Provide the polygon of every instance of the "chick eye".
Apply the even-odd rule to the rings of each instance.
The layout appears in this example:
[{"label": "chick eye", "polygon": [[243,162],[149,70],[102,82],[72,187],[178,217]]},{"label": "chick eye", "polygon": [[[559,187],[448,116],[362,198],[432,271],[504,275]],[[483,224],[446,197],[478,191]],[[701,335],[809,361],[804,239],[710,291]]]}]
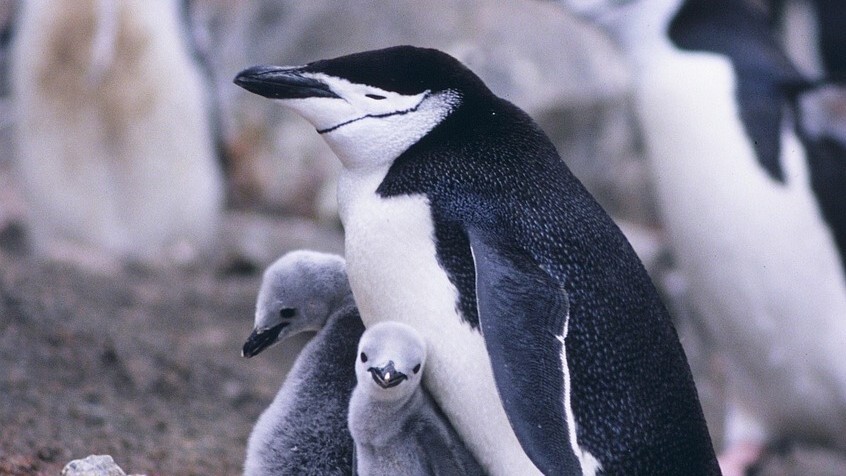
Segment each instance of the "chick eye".
[{"label": "chick eye", "polygon": [[363,363],[366,362],[367,362],[368,358],[366,354],[363,351],[360,355],[360,358]]},{"label": "chick eye", "polygon": [[280,310],[280,317],[284,319],[289,319],[295,317],[296,313],[296,309],[292,308],[284,308]]},{"label": "chick eye", "polygon": [[420,371],[421,367],[421,364],[418,363],[413,369],[414,374],[416,374]]},{"label": "chick eye", "polygon": [[377,100],[381,100],[386,99],[386,97],[381,95],[375,94],[366,94],[365,96],[371,99]]}]

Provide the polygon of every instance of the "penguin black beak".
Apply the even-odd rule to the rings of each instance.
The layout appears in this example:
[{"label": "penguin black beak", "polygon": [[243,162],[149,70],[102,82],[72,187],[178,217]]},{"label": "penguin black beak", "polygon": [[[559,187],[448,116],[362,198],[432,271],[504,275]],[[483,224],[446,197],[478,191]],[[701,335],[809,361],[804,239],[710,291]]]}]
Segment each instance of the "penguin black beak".
[{"label": "penguin black beak", "polygon": [[310,78],[302,75],[301,68],[297,68],[259,65],[243,70],[234,79],[235,84],[253,93],[272,99],[298,99],[318,97],[333,98],[340,98],[326,84],[316,79]]},{"label": "penguin black beak", "polygon": [[409,377],[403,373],[395,370],[393,361],[389,361],[388,364],[383,367],[371,367],[367,369],[371,374],[375,382],[382,388],[387,389],[398,385]]},{"label": "penguin black beak", "polygon": [[281,332],[290,322],[283,322],[267,329],[254,329],[249,336],[242,349],[242,356],[246,358],[250,358],[258,354],[278,341],[278,337]]}]

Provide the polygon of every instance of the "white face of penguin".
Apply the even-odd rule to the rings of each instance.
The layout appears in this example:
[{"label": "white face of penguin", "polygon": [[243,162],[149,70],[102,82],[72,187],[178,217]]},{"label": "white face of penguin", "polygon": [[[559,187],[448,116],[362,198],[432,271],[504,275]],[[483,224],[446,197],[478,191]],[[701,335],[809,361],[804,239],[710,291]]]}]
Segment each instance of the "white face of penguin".
[{"label": "white face of penguin", "polygon": [[235,83],[253,93],[276,100],[293,109],[314,125],[341,160],[347,170],[383,168],[429,132],[470,98],[484,97],[492,94],[478,77],[453,57],[436,50],[405,45],[352,54],[293,67],[260,65],[245,69],[236,76]]},{"label": "white face of penguin", "polygon": [[359,344],[356,366],[356,373],[359,389],[367,394],[369,399],[386,402],[403,402],[419,387],[426,358],[426,348],[425,343],[418,333],[411,327],[397,322],[385,321],[372,326],[363,334]]},{"label": "white face of penguin", "polygon": [[406,95],[367,85],[353,83],[344,79],[320,73],[304,73],[309,76],[327,85],[338,98],[311,98],[283,100],[284,105],[293,109],[309,121],[319,132],[348,169],[379,166],[389,163],[430,131],[450,113],[458,103],[458,95],[448,91],[433,93],[427,90],[413,95]]},{"label": "white face of penguin", "polygon": [[427,90],[409,94],[404,94],[365,84],[355,83],[343,78],[320,72],[307,71],[302,67],[258,67],[242,72],[240,84],[251,91],[267,96],[294,110],[311,123],[327,142],[348,170],[363,169],[385,166],[430,131],[458,105],[460,95],[450,90],[435,92]]},{"label": "white face of penguin", "polygon": [[412,95],[406,95],[363,84],[356,84],[344,79],[321,73],[301,72],[301,76],[323,83],[337,97],[316,97],[297,99],[281,99],[283,104],[295,110],[314,125],[319,133],[325,133],[362,120],[370,120],[374,122],[378,119],[411,112],[418,108],[422,100],[428,95],[428,91]]}]

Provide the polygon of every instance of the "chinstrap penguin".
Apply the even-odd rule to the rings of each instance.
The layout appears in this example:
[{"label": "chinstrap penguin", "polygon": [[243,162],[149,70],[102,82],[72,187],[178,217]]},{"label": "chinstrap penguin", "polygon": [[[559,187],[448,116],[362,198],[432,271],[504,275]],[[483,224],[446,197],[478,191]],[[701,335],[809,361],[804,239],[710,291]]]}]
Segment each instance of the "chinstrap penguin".
[{"label": "chinstrap penguin", "polygon": [[691,297],[721,355],[727,360],[729,408],[724,441],[727,447],[789,437],[823,441],[846,449],[846,361],[841,357],[846,344],[846,285],[844,274],[846,243],[846,149],[802,126],[805,122],[794,106],[814,86],[799,74],[775,41],[765,16],[738,0],[636,0],[625,2],[606,0],[564,0],[573,10],[604,28],[620,44],[634,71],[634,93],[664,223],[680,267],[688,279]]},{"label": "chinstrap penguin", "polygon": [[485,474],[466,448],[446,418],[422,386],[422,372],[426,364],[426,344],[418,333],[408,325],[391,321],[383,321],[372,326],[361,336],[355,367],[357,383],[350,400],[349,417],[349,428],[355,443],[357,473],[370,476],[417,475],[443,475],[468,476]]},{"label": "chinstrap penguin", "polygon": [[280,474],[339,475],[353,474],[353,442],[347,426],[347,415],[351,393],[356,384],[354,364],[357,346],[364,328],[357,311],[347,279],[344,260],[339,256],[307,251],[298,251],[285,254],[265,271],[257,300],[255,327],[241,351],[245,357],[252,357],[278,342],[302,332],[316,332],[315,337],[304,347],[272,403],[259,418],[249,438],[244,469],[245,476],[264,476]]},{"label": "chinstrap penguin", "polygon": [[492,93],[477,76],[452,57],[436,50],[402,46],[350,55],[297,67],[256,66],[238,74],[235,83],[294,109],[312,123],[343,163],[338,191],[340,214],[344,225],[349,278],[365,325],[397,319],[417,329],[429,346],[424,384],[484,469],[494,475],[535,474],[715,474],[719,471],[688,366],[671,321],[644,269],[621,232],[567,168],[546,136],[524,112]]}]

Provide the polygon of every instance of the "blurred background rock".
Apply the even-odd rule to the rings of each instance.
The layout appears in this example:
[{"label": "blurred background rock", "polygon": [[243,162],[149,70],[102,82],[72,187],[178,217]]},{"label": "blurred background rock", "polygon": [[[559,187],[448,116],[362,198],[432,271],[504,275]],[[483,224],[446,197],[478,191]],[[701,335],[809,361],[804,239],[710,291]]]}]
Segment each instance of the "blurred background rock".
[{"label": "blurred background rock", "polygon": [[[250,330],[260,270],[285,251],[300,248],[342,252],[342,232],[336,215],[335,180],[340,165],[326,145],[305,121],[275,104],[232,86],[232,79],[242,68],[256,64],[299,64],[358,51],[401,44],[435,47],[456,56],[482,77],[495,93],[517,104],[535,118],[554,141],[564,160],[624,229],[658,285],[678,323],[710,421],[719,422],[722,411],[719,370],[685,300],[685,280],[674,271],[660,228],[628,98],[629,73],[617,52],[602,34],[573,20],[559,7],[531,0],[433,0],[410,2],[246,0],[195,0],[185,3],[190,39],[207,80],[226,181],[227,201],[211,256],[185,267],[172,258],[126,263],[80,256],[63,263],[45,262],[32,251],[24,196],[14,171],[16,119],[9,98],[9,53],[16,29],[17,0],[0,1],[0,365],[0,474],[56,474],[66,461],[94,453],[111,453],[127,471],[168,474],[233,474],[240,471],[247,436],[260,411],[272,399],[298,346],[287,346],[246,362],[237,355]],[[44,52],[31,51],[33,61]],[[720,434],[718,422],[711,431]]]}]

